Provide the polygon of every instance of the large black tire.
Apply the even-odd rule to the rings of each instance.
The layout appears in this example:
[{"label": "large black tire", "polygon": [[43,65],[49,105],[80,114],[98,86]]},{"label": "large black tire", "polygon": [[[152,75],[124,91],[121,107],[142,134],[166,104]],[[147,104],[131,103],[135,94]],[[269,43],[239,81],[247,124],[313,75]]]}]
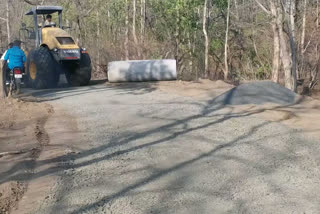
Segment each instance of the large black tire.
[{"label": "large black tire", "polygon": [[91,79],[91,70],[92,72],[91,61],[90,56],[86,53],[81,53],[81,57],[80,62],[79,64],[70,69],[70,67],[66,73],[66,77],[69,84],[69,85],[74,86],[84,86],[88,85]]},{"label": "large black tire", "polygon": [[27,60],[26,73],[27,74],[26,78],[26,82],[28,86],[33,88],[36,89],[40,89],[53,88],[57,86],[59,79],[59,75],[56,71],[55,67],[56,63],[51,55],[49,50],[45,47],[41,47],[39,48],[31,51],[28,56]]}]

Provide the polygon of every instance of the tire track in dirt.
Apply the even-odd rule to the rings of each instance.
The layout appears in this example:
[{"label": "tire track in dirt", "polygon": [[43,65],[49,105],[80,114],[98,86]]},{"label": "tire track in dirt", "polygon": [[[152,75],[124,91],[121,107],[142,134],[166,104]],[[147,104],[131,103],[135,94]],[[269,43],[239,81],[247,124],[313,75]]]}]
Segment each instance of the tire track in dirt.
[{"label": "tire track in dirt", "polygon": [[59,188],[66,188],[62,182],[64,177],[73,171],[73,166],[74,155],[79,153],[83,144],[79,136],[79,132],[75,118],[71,116],[62,108],[55,106],[53,115],[45,119],[38,121],[35,132],[41,148],[40,152],[35,154],[35,164],[34,171],[28,184],[28,189],[19,203],[18,208],[10,213],[15,214],[44,213],[48,213],[42,211],[43,207],[47,207],[50,202],[58,200],[60,197],[57,193]]},{"label": "tire track in dirt", "polygon": [[38,149],[36,149],[33,155],[33,157],[37,159],[39,156],[43,148],[50,143],[50,138],[48,133],[45,128],[45,125],[50,117],[54,114],[54,110],[53,107],[48,105],[48,116],[44,118],[38,120],[35,129],[34,133],[36,137],[37,143],[38,141]]},{"label": "tire track in dirt", "polygon": [[[33,137],[36,141],[36,146],[32,148],[22,149],[15,151],[2,152],[0,155],[0,159],[8,158],[9,159],[14,158],[25,160],[25,163],[21,164],[21,160],[16,163],[22,165],[18,170],[24,171],[24,177],[19,179],[19,178],[14,176],[11,169],[2,175],[3,178],[1,180],[0,187],[0,213],[9,213],[18,206],[19,202],[22,198],[28,189],[28,182],[29,178],[33,175],[36,164],[36,162],[40,155],[44,147],[48,145],[50,141],[49,135],[45,129],[45,125],[50,117],[53,115],[54,111],[52,106],[45,104],[44,106],[45,110],[45,114],[41,116],[35,120],[35,126],[33,129]],[[19,124],[19,120],[16,118],[13,119],[11,127]],[[32,121],[24,125],[26,126],[33,126]],[[40,115],[36,115],[37,118]],[[19,148],[19,144],[17,147]]]}]

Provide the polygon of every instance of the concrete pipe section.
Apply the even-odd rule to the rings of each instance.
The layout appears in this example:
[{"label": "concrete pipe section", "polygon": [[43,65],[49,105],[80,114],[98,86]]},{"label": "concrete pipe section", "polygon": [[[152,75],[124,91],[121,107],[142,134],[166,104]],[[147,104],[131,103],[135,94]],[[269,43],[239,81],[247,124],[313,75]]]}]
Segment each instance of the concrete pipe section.
[{"label": "concrete pipe section", "polygon": [[159,81],[176,80],[177,78],[176,60],[134,60],[130,61],[120,61],[110,62],[108,66],[108,78],[109,82],[123,82],[154,81]]}]

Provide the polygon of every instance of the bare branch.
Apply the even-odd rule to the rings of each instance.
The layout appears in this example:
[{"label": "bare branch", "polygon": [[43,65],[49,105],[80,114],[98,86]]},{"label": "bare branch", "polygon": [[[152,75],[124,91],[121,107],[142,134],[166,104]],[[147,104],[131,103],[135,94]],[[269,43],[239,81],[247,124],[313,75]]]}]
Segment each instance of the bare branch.
[{"label": "bare branch", "polygon": [[95,7],[92,7],[92,8],[88,10],[86,14],[82,15],[82,17],[88,17]]},{"label": "bare branch", "polygon": [[304,47],[300,47],[303,48],[302,51],[303,55],[307,50],[308,48],[311,43],[311,40],[316,32],[316,30],[314,30],[311,34],[311,36],[306,46]]},{"label": "bare branch", "polygon": [[7,21],[7,19],[0,17],[0,20]]},{"label": "bare branch", "polygon": [[271,13],[272,12],[268,10],[263,4],[258,1],[260,0],[255,0],[257,4],[258,4],[260,8],[268,14],[270,15]]},{"label": "bare branch", "polygon": [[34,5],[34,6],[38,5],[38,1],[34,2],[33,2],[29,0],[24,0],[24,2],[28,3],[26,4]]}]

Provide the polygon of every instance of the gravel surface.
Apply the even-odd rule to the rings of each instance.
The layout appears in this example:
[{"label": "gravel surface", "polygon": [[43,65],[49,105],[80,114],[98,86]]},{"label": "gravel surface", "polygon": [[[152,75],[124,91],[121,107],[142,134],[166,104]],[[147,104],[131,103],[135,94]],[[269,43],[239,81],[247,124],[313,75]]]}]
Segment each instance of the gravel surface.
[{"label": "gravel surface", "polygon": [[[73,89],[39,92],[35,95],[46,100],[54,106],[62,107],[70,114],[77,117],[79,130],[85,143],[81,152],[70,155],[68,166],[55,190],[35,213],[117,213],[121,214],[150,213],[270,213],[320,213],[320,171],[319,142],[305,137],[297,130],[288,128],[278,123],[270,122],[260,119],[250,112],[237,114],[225,109],[223,103],[234,103],[230,102],[218,102],[214,99],[207,101],[199,101],[194,98],[162,92],[153,88],[113,87],[101,85]],[[245,98],[238,97],[237,89],[234,98],[240,100],[252,99],[251,103],[260,103],[260,97],[253,93]],[[276,100],[286,99],[282,94]],[[252,88],[259,90],[254,84]]]},{"label": "gravel surface", "polygon": [[270,81],[259,81],[261,82],[256,82],[244,84],[241,85],[216,98],[214,102],[220,102],[227,105],[238,105],[255,104],[259,105],[269,103],[284,105],[289,105],[294,104],[298,97],[298,95],[290,90]]}]

